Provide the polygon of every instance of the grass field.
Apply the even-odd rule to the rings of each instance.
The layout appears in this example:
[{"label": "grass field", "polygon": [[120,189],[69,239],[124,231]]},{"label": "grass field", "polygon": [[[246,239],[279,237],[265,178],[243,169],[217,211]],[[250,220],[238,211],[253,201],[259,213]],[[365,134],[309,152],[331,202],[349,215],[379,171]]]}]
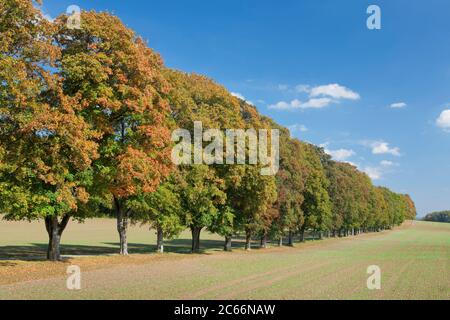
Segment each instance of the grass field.
[{"label": "grass field", "polygon": [[[197,255],[188,254],[190,238],[188,233],[184,233],[179,240],[169,242],[166,247],[169,253],[161,255],[151,253],[154,249],[155,235],[146,228],[132,227],[129,236],[131,257],[120,257],[115,255],[118,249],[114,220],[91,220],[84,224],[71,224],[63,237],[62,252],[69,260],[61,263],[50,263],[43,260],[47,241],[43,224],[0,222],[0,299],[450,299],[450,225],[419,222],[409,223],[393,231],[341,239],[330,239],[297,244],[295,248],[274,248],[244,252],[241,243],[237,243],[237,250],[231,253],[221,252],[222,238],[205,233],[202,237],[205,253]],[[70,265],[79,265],[82,271],[82,290],[70,292],[66,287],[66,268]],[[382,289],[373,291],[367,290],[366,281],[369,276],[366,272],[369,265],[379,265],[382,273]]]}]

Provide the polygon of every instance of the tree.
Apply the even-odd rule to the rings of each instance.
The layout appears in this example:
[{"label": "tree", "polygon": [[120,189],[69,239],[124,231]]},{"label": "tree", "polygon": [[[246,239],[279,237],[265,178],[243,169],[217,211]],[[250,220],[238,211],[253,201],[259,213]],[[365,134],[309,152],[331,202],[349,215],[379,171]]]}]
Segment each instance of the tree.
[{"label": "tree", "polygon": [[245,231],[246,237],[246,249],[251,250],[251,239],[254,234],[261,229],[266,232],[268,231],[268,223],[264,220],[267,216],[268,211],[276,200],[277,195],[276,190],[275,178],[272,176],[264,176],[260,174],[260,168],[257,166],[245,165],[243,168],[243,174],[233,187],[228,188],[228,195],[236,213],[235,222],[236,229]]},{"label": "tree", "polygon": [[327,173],[330,184],[328,189],[332,204],[333,220],[333,229],[335,234],[337,233],[347,235],[349,231],[353,234],[357,233],[363,228],[367,229],[371,219],[374,220],[374,217],[370,217],[371,213],[375,212],[381,206],[378,195],[374,193],[373,187],[370,178],[365,174],[357,170],[357,168],[350,164],[331,161],[328,166]]},{"label": "tree", "polygon": [[168,180],[158,187],[156,191],[152,193],[146,193],[130,199],[127,203],[127,207],[131,209],[136,214],[132,217],[135,222],[139,222],[143,224],[150,224],[151,228],[155,229],[157,234],[157,251],[162,254],[164,250],[164,239],[171,239],[179,235],[184,229],[182,222],[179,189],[176,183],[176,178],[172,175]]},{"label": "tree", "polygon": [[194,122],[198,121],[202,123],[204,129],[215,129],[224,130],[234,128],[236,129],[245,127],[241,114],[242,108],[238,99],[234,96],[222,86],[215,83],[207,77],[195,74],[189,74],[174,70],[164,69],[164,75],[171,87],[168,97],[171,111],[171,115],[178,127],[188,130],[193,133]]},{"label": "tree", "polygon": [[369,205],[371,193],[373,186],[371,180],[368,175],[360,171],[353,167],[353,175],[355,199],[355,208],[356,210],[353,222],[349,227],[353,236],[359,233],[363,226],[367,224],[367,220],[369,216],[369,210],[371,209]]},{"label": "tree", "polygon": [[61,68],[63,72],[65,93],[73,97],[79,97],[84,117],[93,127],[100,131],[102,137],[98,140],[100,157],[94,162],[95,193],[113,211],[117,219],[117,228],[120,238],[120,254],[128,255],[127,231],[132,209],[128,206],[129,200],[154,192],[171,170],[170,151],[170,134],[168,118],[169,107],[166,98],[170,88],[162,73],[163,64],[160,56],[147,47],[143,40],[138,37],[117,18],[106,13],[82,12],[82,29],[71,30],[65,27],[66,17],[60,17],[56,22],[59,28],[57,40],[62,49]]},{"label": "tree", "polygon": [[290,134],[282,129],[280,148],[280,169],[276,177],[278,198],[274,208],[278,213],[271,227],[271,235],[279,240],[279,245],[282,245],[283,237],[287,229],[288,231],[288,245],[292,246],[294,234],[299,230],[304,223],[304,215],[301,208],[304,198],[303,192],[305,187],[306,167],[306,160],[303,156],[301,142],[296,139],[291,139]]},{"label": "tree", "polygon": [[210,232],[215,233],[225,238],[224,247],[224,251],[232,251],[232,237],[234,230],[234,225],[235,213],[232,207],[226,204],[220,207],[216,215],[212,217],[212,221],[208,229]]},{"label": "tree", "polygon": [[352,197],[350,193],[352,188],[350,179],[345,173],[346,165],[338,162],[331,162],[327,169],[327,173],[330,184],[328,190],[332,205],[332,215],[333,231],[334,235],[341,234],[344,227],[345,216],[352,208]]},{"label": "tree", "polygon": [[[230,184],[227,189],[227,194],[232,207],[235,212],[235,227],[236,231],[244,231],[246,235],[246,249],[251,251],[251,240],[254,235],[258,234],[261,239],[261,246],[265,248],[268,235],[272,230],[272,225],[278,216],[278,211],[272,208],[277,199],[277,188],[275,176],[270,175],[266,176],[261,174],[262,162],[257,165],[241,165],[237,171],[233,175],[233,184]],[[244,124],[243,129],[268,130],[278,129],[281,128],[270,119],[259,114],[255,107],[240,99],[240,115]],[[268,150],[272,150],[271,146],[274,141],[268,139],[267,143]],[[245,151],[248,156],[249,151],[248,145]]]},{"label": "tree", "polygon": [[226,195],[224,191],[224,182],[216,176],[213,168],[205,165],[194,165],[181,170],[181,178],[178,182],[180,192],[181,208],[183,212],[183,216],[184,224],[190,228],[192,235],[192,252],[200,252],[200,237],[201,231],[205,228],[212,226],[226,200]]},{"label": "tree", "polygon": [[329,184],[320,158],[316,148],[309,144],[303,144],[303,150],[307,163],[307,177],[305,181],[304,200],[301,206],[301,208],[305,216],[305,223],[300,227],[301,241],[304,241],[304,234],[306,229],[312,229],[321,232],[329,229],[331,222],[331,203],[327,189]]},{"label": "tree", "polygon": [[415,220],[417,215],[417,210],[414,202],[410,196],[411,195],[403,195],[403,198],[406,204],[406,209],[405,218],[408,220]]},{"label": "tree", "polygon": [[365,231],[378,231],[383,225],[385,220],[385,216],[387,212],[387,204],[384,197],[382,189],[378,187],[373,187],[369,203],[370,212],[366,223],[363,227]]},{"label": "tree", "polygon": [[450,223],[450,211],[443,211],[439,212],[436,212],[428,214],[427,214],[423,220],[426,221],[431,222],[435,222]]},{"label": "tree", "polygon": [[[244,128],[244,122],[241,117],[241,108],[239,100],[231,95],[223,86],[218,85],[206,77],[194,74],[188,74],[165,68],[164,73],[172,89],[168,95],[172,118],[178,127],[189,131],[192,136],[194,132],[194,122],[201,122],[204,130],[217,129],[223,132],[229,128]],[[208,169],[197,166],[183,166],[179,168],[182,177],[187,178],[181,185],[186,185],[190,189],[181,191],[185,199],[183,209],[185,213],[186,223],[191,229],[193,236],[192,251],[198,251],[200,247],[200,234],[204,227],[227,238],[223,249],[231,251],[231,237],[233,232],[234,218],[234,211],[228,200],[228,186],[234,179],[236,175],[236,166],[218,165],[211,165]],[[200,204],[193,196],[197,188],[204,192],[205,199],[210,200]],[[201,180],[202,175],[205,175],[205,184],[195,184],[196,179]],[[211,208],[210,212],[204,212],[202,208]]]},{"label": "tree", "polygon": [[63,80],[58,73],[60,52],[53,42],[54,26],[49,23],[31,1],[19,0],[1,1],[0,8],[2,18],[0,22],[1,37],[0,42],[1,53],[0,58],[0,151],[1,155],[0,192],[1,200],[0,211],[6,213],[6,219],[21,220],[44,219],[49,238],[47,258],[55,261],[61,259],[60,248],[61,237],[71,217],[83,220],[84,214],[82,207],[89,201],[89,195],[86,190],[92,183],[91,162],[98,157],[96,140],[99,136],[84,120],[80,113],[81,106],[78,97],[67,96],[62,90]]}]

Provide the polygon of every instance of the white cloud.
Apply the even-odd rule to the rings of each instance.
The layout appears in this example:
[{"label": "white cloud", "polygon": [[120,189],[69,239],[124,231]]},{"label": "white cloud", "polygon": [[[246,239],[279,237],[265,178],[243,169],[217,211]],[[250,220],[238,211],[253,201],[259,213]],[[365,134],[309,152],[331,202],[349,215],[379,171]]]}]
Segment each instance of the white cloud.
[{"label": "white cloud", "polygon": [[450,132],[450,109],[446,110],[444,110],[436,121],[436,125],[441,128],[445,131]]},{"label": "white cloud", "polygon": [[301,93],[308,93],[311,98],[320,97],[330,97],[338,100],[342,99],[353,100],[360,100],[360,95],[352,90],[336,83],[334,84],[323,85],[312,87],[310,85],[300,84],[295,87],[296,92]]},{"label": "white cloud", "polygon": [[320,145],[320,147],[324,148],[325,153],[326,153],[331,156],[334,160],[339,161],[344,161],[349,163],[353,165],[355,165],[356,164],[346,161],[350,158],[357,154],[352,150],[348,149],[344,149],[332,150],[328,149],[328,143]]},{"label": "white cloud", "polygon": [[380,169],[381,168],[373,167],[367,166],[369,167],[362,168],[362,171],[366,173],[372,180],[378,180],[382,179],[383,174]]},{"label": "white cloud", "polygon": [[355,155],[355,153],[353,150],[343,149],[340,149],[336,150],[326,150],[327,153],[332,156],[335,160],[340,161],[344,161],[351,157]]},{"label": "white cloud", "polygon": [[289,110],[298,109],[301,104],[301,102],[297,99],[290,102],[281,101],[275,104],[271,105],[269,105],[268,109],[285,110]]},{"label": "white cloud", "polygon": [[326,107],[332,103],[334,101],[328,98],[313,98],[315,99],[311,99],[305,103],[301,106],[302,109],[313,108],[318,109]]},{"label": "white cloud", "polygon": [[[337,84],[332,84],[314,87],[310,87],[309,85],[300,84],[295,87],[295,93],[306,93],[310,96],[305,102],[295,99],[290,102],[285,101],[281,101],[275,104],[270,105],[268,109],[284,110],[307,109],[319,109],[324,108],[334,103],[336,104],[345,99],[350,100],[356,100],[360,99],[360,95],[357,93],[347,88]],[[287,90],[289,87],[285,85],[280,85],[277,87],[281,90]]]},{"label": "white cloud", "polygon": [[284,84],[280,84],[279,83],[278,88],[280,91],[285,91],[289,89],[289,86]]},{"label": "white cloud", "polygon": [[231,92],[231,95],[242,100],[251,105],[254,105],[252,101],[247,100],[243,95],[239,93]]},{"label": "white cloud", "polygon": [[400,149],[397,147],[391,147],[389,143],[382,141],[367,141],[363,142],[363,146],[364,145],[371,148],[372,149],[372,153],[376,155],[389,154],[395,156],[401,156]]},{"label": "white cloud", "polygon": [[299,132],[307,132],[308,130],[308,129],[305,125],[299,124],[293,124],[295,125],[288,126],[289,131],[290,129],[291,134]]},{"label": "white cloud", "polygon": [[396,109],[400,109],[408,107],[406,106],[408,105],[404,102],[397,102],[399,103],[394,103],[390,105],[390,108]]},{"label": "white cloud", "polygon": [[[383,179],[386,174],[390,173],[395,171],[395,168],[400,166],[399,163],[386,159],[381,161],[377,164],[367,165],[357,165],[357,168],[361,171],[365,173],[373,180],[379,180]],[[370,148],[373,155],[381,155],[383,154],[397,156],[397,157],[401,156],[400,149],[395,147],[391,147],[390,144],[384,141],[361,141],[361,145]]]},{"label": "white cloud", "polygon": [[239,93],[231,92],[231,95],[245,101],[246,100],[244,96],[243,95]]},{"label": "white cloud", "polygon": [[295,87],[296,92],[301,93],[309,93],[310,91],[310,87],[311,86],[307,85],[300,84]]},{"label": "white cloud", "polygon": [[311,88],[309,91],[311,97],[327,96],[336,99],[360,100],[360,95],[357,93],[345,87],[338,84],[330,84],[328,85],[324,85]]},{"label": "white cloud", "polygon": [[398,167],[400,166],[400,164],[392,161],[384,160],[380,162],[380,165],[385,168],[389,168]]},{"label": "white cloud", "polygon": [[399,166],[399,164],[391,161],[385,160],[384,160],[380,162],[379,166],[373,166],[359,167],[360,170],[364,172],[373,180],[378,180],[383,179],[384,176],[394,170],[393,168]]},{"label": "white cloud", "polygon": [[311,99],[305,102],[301,102],[300,100],[296,99],[292,100],[291,102],[281,101],[275,104],[269,106],[269,109],[284,110],[308,109],[318,109],[323,108],[328,106],[333,102],[331,99],[327,98],[319,98],[315,99]]}]

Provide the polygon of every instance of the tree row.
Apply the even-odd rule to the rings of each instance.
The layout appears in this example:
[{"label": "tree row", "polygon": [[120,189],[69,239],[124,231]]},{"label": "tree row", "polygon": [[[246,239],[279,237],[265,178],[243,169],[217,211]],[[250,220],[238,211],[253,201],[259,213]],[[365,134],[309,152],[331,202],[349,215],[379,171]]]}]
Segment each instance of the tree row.
[{"label": "tree row", "polygon": [[[200,250],[201,231],[206,230],[224,236],[224,250],[231,250],[233,236],[245,234],[247,250],[254,238],[260,239],[263,247],[269,239],[281,244],[285,238],[291,246],[297,235],[302,242],[306,231],[314,232],[319,236],[342,236],[388,229],[416,216],[414,204],[409,196],[397,194],[385,188],[374,186],[368,176],[349,164],[334,161],[320,148],[291,137],[289,131],[258,113],[255,107],[233,96],[223,87],[200,75],[184,73],[165,67],[160,56],[118,18],[107,13],[81,12],[81,29],[67,28],[67,16],[62,15],[50,23],[29,0],[0,0],[0,177],[0,211],[9,220],[43,220],[49,237],[48,260],[60,260],[60,239],[70,220],[84,221],[89,218],[108,215],[116,218],[120,244],[120,254],[128,255],[127,231],[131,223],[149,224],[158,232],[158,250],[163,251],[163,240],[176,237],[187,228],[192,231],[192,252]],[[201,121],[205,129],[280,129],[280,169],[276,176],[262,176],[258,165],[174,165],[171,160],[172,147],[171,132],[179,127],[192,132],[195,121]]]}]

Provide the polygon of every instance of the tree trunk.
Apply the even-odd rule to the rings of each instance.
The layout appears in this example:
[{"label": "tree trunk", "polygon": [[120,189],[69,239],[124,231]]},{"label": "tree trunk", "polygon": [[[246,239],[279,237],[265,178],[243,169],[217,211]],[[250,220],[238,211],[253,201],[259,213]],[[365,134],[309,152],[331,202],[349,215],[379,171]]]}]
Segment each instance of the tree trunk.
[{"label": "tree trunk", "polygon": [[301,229],[300,232],[300,242],[305,242],[305,229]]},{"label": "tree trunk", "polygon": [[263,248],[263,249],[267,248],[267,235],[263,235],[261,238],[261,248]]},{"label": "tree trunk", "polygon": [[49,242],[47,252],[47,259],[51,261],[61,261],[60,246],[61,236],[67,225],[70,220],[70,215],[64,215],[60,223],[57,216],[47,217],[45,219],[45,224],[46,228],[49,238]]},{"label": "tree trunk", "polygon": [[232,237],[230,236],[226,236],[225,238],[224,251],[229,252],[233,251],[232,250]]},{"label": "tree trunk", "polygon": [[318,233],[318,239],[321,240],[322,240],[323,234],[321,233],[323,232],[319,230],[317,233]]},{"label": "tree trunk", "polygon": [[245,250],[250,251],[251,249],[251,232],[247,231],[246,232],[246,239]]},{"label": "tree trunk", "polygon": [[278,241],[278,246],[281,247],[283,246],[283,236],[280,236],[279,240]]},{"label": "tree trunk", "polygon": [[127,256],[128,254],[128,242],[127,238],[128,222],[128,218],[129,212],[124,212],[124,210],[121,205],[119,199],[115,198],[114,197],[115,208],[117,220],[117,230],[119,234],[120,244],[120,255]]},{"label": "tree trunk", "polygon": [[192,239],[192,247],[191,251],[194,253],[198,253],[200,250],[200,236],[202,228],[198,227],[191,227]]},{"label": "tree trunk", "polygon": [[292,231],[289,231],[288,238],[288,246],[294,247],[292,246],[294,246],[293,233]]},{"label": "tree trunk", "polygon": [[128,254],[128,247],[127,232],[127,228],[126,226],[128,222],[127,221],[124,217],[123,219],[118,219],[118,229],[120,240],[120,255],[127,256]]},{"label": "tree trunk", "polygon": [[157,228],[157,252],[159,253],[163,253],[164,251],[164,242],[163,231],[161,227],[159,225]]}]

